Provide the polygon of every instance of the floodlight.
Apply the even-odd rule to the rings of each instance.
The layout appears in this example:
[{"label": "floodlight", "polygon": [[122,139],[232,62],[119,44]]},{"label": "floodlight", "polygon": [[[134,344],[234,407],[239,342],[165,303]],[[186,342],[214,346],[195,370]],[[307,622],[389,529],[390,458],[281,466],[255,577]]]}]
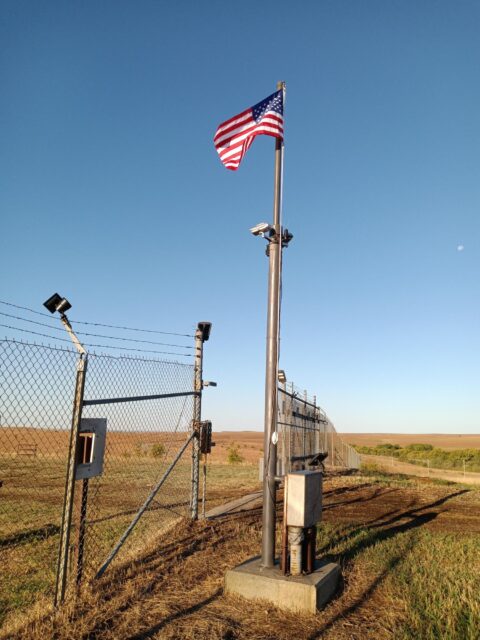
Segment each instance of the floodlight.
[{"label": "floodlight", "polygon": [[76,336],[68,319],[66,313],[72,306],[66,298],[62,298],[58,293],[54,293],[43,305],[53,314],[58,311],[61,321],[68,333],[77,350],[82,356],[86,354],[86,351],[77,336]]},{"label": "floodlight", "polygon": [[280,370],[279,368],[278,373],[278,381],[283,384],[284,383],[288,382],[287,381],[286,375],[284,370]]},{"label": "floodlight", "polygon": [[210,334],[212,323],[208,322],[199,322],[197,326],[197,328],[202,334],[202,342],[208,341]]},{"label": "floodlight", "polygon": [[66,298],[62,298],[58,293],[54,293],[45,303],[44,301],[44,305],[53,315],[55,312],[59,312],[62,315],[71,308],[71,305]]}]

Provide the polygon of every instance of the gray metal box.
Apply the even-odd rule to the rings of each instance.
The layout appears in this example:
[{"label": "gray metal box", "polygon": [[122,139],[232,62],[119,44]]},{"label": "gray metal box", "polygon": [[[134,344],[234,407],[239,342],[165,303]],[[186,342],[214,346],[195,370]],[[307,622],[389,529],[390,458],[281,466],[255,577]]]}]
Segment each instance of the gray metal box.
[{"label": "gray metal box", "polygon": [[322,502],[322,472],[309,470],[290,473],[287,477],[287,526],[308,527],[313,526],[321,520]]},{"label": "gray metal box", "polygon": [[107,422],[105,418],[92,419],[82,418],[80,423],[78,448],[77,455],[75,475],[75,480],[91,478],[103,474],[103,469]]}]

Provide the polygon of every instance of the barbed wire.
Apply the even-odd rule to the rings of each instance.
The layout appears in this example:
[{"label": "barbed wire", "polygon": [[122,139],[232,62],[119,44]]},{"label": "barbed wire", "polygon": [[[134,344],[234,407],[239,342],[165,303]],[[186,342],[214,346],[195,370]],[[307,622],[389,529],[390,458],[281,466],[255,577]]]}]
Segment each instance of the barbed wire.
[{"label": "barbed wire", "polygon": [[[193,346],[183,345],[153,341],[122,337],[118,336],[112,336],[100,334],[96,334],[78,331],[77,330],[76,334],[91,337],[97,337],[128,342],[142,343],[163,346],[167,346],[186,349],[193,349]],[[0,315],[25,322],[49,328],[50,330],[54,330],[64,332],[64,328],[62,327],[52,326],[46,323],[36,321],[0,311]]]},{"label": "barbed wire", "polygon": [[[189,354],[157,350],[141,349],[108,345],[87,343],[83,343],[83,346],[98,348],[112,349],[142,353],[150,353],[172,355],[183,357],[191,357],[193,354]],[[0,323],[0,327],[3,327],[12,330],[39,336],[53,340],[57,340],[63,342],[72,343],[69,339],[59,337],[21,328]]]},{"label": "barbed wire", "polygon": [[[102,323],[97,323],[79,320],[70,319],[70,322],[78,324],[123,330],[158,334],[192,338],[195,337],[194,334],[189,334],[148,329],[141,328],[127,327],[115,325],[111,325]],[[51,315],[23,306],[12,303],[6,301],[0,300],[0,304],[19,309],[48,318],[53,322],[54,319]]]}]

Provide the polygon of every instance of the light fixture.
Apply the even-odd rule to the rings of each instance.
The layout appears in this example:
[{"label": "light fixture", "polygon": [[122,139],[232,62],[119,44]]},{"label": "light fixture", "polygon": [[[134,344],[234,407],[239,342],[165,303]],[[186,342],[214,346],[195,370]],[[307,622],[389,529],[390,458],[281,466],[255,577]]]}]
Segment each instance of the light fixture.
[{"label": "light fixture", "polygon": [[278,381],[283,384],[287,382],[287,380],[286,375],[284,370],[279,369],[278,372]]},{"label": "light fixture", "polygon": [[53,314],[58,311],[61,321],[68,333],[77,350],[82,356],[86,354],[86,350],[76,335],[66,315],[66,313],[72,306],[66,298],[62,298],[58,293],[54,293],[48,300],[44,302],[44,306]]},{"label": "light fixture", "polygon": [[208,341],[210,335],[212,323],[208,322],[199,322],[197,326],[197,328],[201,333],[202,342]]},{"label": "light fixture", "polygon": [[66,298],[62,298],[58,293],[54,293],[48,300],[44,302],[44,306],[53,314],[58,311],[63,316],[72,306]]}]

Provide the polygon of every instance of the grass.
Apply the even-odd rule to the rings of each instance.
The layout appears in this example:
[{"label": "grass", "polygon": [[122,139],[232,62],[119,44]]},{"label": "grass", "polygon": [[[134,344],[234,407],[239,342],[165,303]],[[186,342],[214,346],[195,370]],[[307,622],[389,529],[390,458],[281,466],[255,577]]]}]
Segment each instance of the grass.
[{"label": "grass", "polygon": [[[85,591],[73,609],[68,606],[59,616],[46,618],[21,632],[19,638],[33,640],[54,637],[61,640],[74,637],[97,638],[144,637],[214,639],[269,638],[311,640],[318,638],[341,640],[373,639],[378,640],[477,640],[480,636],[480,536],[451,518],[438,528],[434,504],[446,500],[450,509],[458,504],[478,513],[479,492],[471,488],[459,492],[459,486],[390,474],[369,464],[360,477],[334,478],[326,481],[326,504],[337,505],[325,511],[325,520],[318,528],[318,553],[341,563],[344,580],[343,589],[318,617],[303,617],[279,611],[269,605],[248,603],[221,594],[225,569],[257,553],[260,542],[260,516],[246,514],[239,519],[193,525],[184,522],[165,536],[159,530],[154,536],[155,512],[149,513],[131,551],[133,564],[126,553],[104,579]],[[42,552],[50,565],[56,554],[56,536],[44,540],[32,539],[7,550],[10,555],[8,564],[18,566],[18,576],[13,570],[0,578],[2,597],[0,609],[23,610],[44,592],[52,577],[26,559]],[[259,487],[256,465],[209,465],[208,483],[212,504]],[[110,527],[97,529],[112,543],[124,522],[115,517]],[[380,496],[385,501],[383,515],[379,518],[371,495]],[[411,508],[414,498],[423,508]],[[189,477],[187,464],[181,473]],[[22,559],[22,548],[30,552]],[[369,516],[361,521],[360,514]]]},{"label": "grass", "polygon": [[457,449],[450,451],[435,447],[429,444],[412,444],[402,447],[397,444],[392,444],[386,443],[375,446],[367,446],[355,445],[354,447],[359,454],[382,456],[388,456],[407,463],[439,469],[467,471],[472,472],[480,472],[480,449],[473,448],[465,449]]},{"label": "grass", "polygon": [[[0,509],[0,626],[10,617],[29,607],[37,601],[51,602],[54,590],[64,487],[64,463],[54,458],[32,460],[19,471],[15,456],[1,456],[0,461],[1,476],[4,480]],[[95,572],[123,533],[150,492],[153,485],[166,467],[166,462],[151,455],[110,458],[103,477],[90,480],[88,520],[85,555],[85,573],[87,577]],[[184,457],[176,467],[147,512],[143,516],[112,566],[129,558],[133,558],[166,528],[186,515],[189,509],[190,487],[190,460]],[[229,465],[209,465],[207,481],[207,507],[221,502],[230,492],[247,491],[257,486],[258,469],[249,465],[235,465],[234,469]],[[76,515],[80,494],[80,483],[76,483]],[[74,528],[71,540],[75,545],[77,533]]]},{"label": "grass", "polygon": [[406,531],[389,533],[362,527],[327,526],[321,525],[319,533],[319,541],[321,552],[330,554],[345,567],[350,564],[356,565],[356,573],[367,572],[373,577],[372,582],[378,590],[377,594],[385,605],[379,613],[388,636],[397,640],[477,640],[480,636],[480,540],[480,536],[437,533],[415,528]]},{"label": "grass", "polygon": [[459,639],[472,640],[480,638],[480,602],[478,596],[480,592],[480,537],[475,537],[421,532],[416,535],[410,551],[397,568],[395,579],[391,575],[386,585],[386,591],[389,597],[402,599],[404,611],[400,637],[406,640],[415,640],[419,638],[426,640],[455,640]]}]

